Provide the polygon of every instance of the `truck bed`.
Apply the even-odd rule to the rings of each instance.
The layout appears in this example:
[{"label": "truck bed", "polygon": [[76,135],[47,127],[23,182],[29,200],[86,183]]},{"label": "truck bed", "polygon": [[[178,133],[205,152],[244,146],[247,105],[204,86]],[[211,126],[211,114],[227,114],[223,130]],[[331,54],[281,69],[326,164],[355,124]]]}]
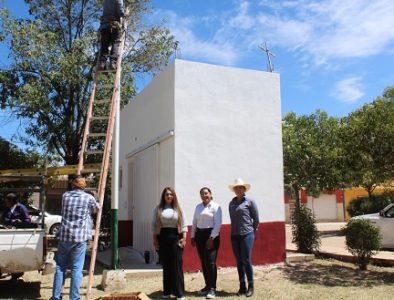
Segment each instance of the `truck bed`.
[{"label": "truck bed", "polygon": [[40,228],[36,228],[34,229],[0,229],[0,273],[16,273],[36,270],[40,270],[44,264],[43,258],[44,244],[45,230]]}]

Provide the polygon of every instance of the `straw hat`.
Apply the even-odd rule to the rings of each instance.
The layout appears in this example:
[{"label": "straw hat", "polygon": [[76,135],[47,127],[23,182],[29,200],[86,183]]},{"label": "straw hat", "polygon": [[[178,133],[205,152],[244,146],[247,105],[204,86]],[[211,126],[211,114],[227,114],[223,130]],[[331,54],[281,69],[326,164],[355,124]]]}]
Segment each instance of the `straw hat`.
[{"label": "straw hat", "polygon": [[238,186],[242,186],[245,187],[245,191],[248,191],[251,187],[252,186],[248,183],[244,182],[241,178],[236,178],[238,179],[235,179],[233,184],[229,185],[229,189],[232,191],[234,191],[234,187]]}]

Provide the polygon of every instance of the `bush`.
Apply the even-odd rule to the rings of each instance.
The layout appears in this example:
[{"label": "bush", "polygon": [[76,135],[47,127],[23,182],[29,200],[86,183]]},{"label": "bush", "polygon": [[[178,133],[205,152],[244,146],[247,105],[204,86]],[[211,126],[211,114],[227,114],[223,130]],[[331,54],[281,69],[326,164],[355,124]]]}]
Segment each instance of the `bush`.
[{"label": "bush", "polygon": [[320,245],[320,239],[317,228],[315,224],[315,219],[310,209],[309,209],[303,205],[301,205],[299,210],[295,209],[292,214],[292,234],[293,236],[292,241],[297,245],[297,251],[304,253],[314,253],[319,249]]},{"label": "bush", "polygon": [[357,256],[357,263],[361,270],[366,270],[369,262],[372,255],[376,254],[377,250],[380,248],[382,239],[380,233],[379,229],[371,224],[369,220],[363,219],[356,219],[348,222],[346,226],[343,230],[344,234],[346,238],[346,244],[347,248],[351,254]]},{"label": "bush", "polygon": [[368,197],[362,197],[355,199],[351,201],[347,209],[347,210],[351,217],[366,214],[374,213],[378,212],[391,203],[394,203],[394,198],[393,193],[386,193],[381,195]]}]

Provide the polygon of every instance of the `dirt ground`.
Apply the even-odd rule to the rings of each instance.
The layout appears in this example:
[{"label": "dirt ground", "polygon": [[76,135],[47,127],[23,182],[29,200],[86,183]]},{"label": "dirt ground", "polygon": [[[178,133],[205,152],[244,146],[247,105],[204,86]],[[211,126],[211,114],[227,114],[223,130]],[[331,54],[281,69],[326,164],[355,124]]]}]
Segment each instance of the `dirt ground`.
[{"label": "dirt ground", "polygon": [[[368,271],[359,271],[354,265],[333,260],[317,260],[309,263],[289,265],[261,266],[255,267],[255,294],[253,299],[353,299],[359,300],[364,299],[393,299],[394,283],[394,268],[386,268],[370,266]],[[24,275],[23,279],[14,283],[7,279],[0,280],[0,299],[49,299],[51,295],[53,275],[42,276],[36,272],[29,272]],[[131,274],[127,274],[127,287],[122,292],[134,292],[141,291],[145,293],[152,299],[161,299],[162,280],[161,273],[157,272]],[[238,289],[237,271],[233,268],[221,268],[218,273],[218,285],[217,298],[240,299],[235,293]],[[204,286],[202,273],[185,273],[186,299],[203,299],[195,293]],[[111,293],[102,291],[100,287],[102,270],[97,269],[93,290],[93,298],[97,299]],[[66,282],[66,292],[68,294],[69,278]],[[86,275],[82,286],[86,287],[87,277]],[[67,294],[62,299],[69,299]],[[80,291],[85,292],[85,287]]]}]

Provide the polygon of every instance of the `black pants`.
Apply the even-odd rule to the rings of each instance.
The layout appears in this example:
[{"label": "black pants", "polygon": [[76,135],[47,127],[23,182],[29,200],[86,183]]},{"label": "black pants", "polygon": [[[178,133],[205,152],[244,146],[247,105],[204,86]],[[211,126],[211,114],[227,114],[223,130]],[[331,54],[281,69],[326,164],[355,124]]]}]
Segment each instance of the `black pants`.
[{"label": "black pants", "polygon": [[217,275],[217,268],[216,261],[219,247],[220,243],[220,236],[216,237],[213,242],[213,248],[209,249],[206,249],[206,243],[210,236],[212,228],[206,229],[199,229],[197,228],[195,236],[195,240],[198,253],[200,259],[203,272],[204,279],[206,287],[212,289],[216,289]]},{"label": "black pants", "polygon": [[173,294],[178,297],[184,297],[184,284],[183,261],[182,257],[183,253],[183,248],[178,247],[178,243],[181,237],[178,232],[177,228],[162,228],[158,237],[159,243],[159,251],[160,261],[162,265],[163,269],[163,294],[168,295]]},{"label": "black pants", "polygon": [[[101,30],[101,40],[100,61],[102,62],[106,62],[108,58],[108,57],[110,53],[110,59],[111,63],[116,63],[117,59],[119,55],[119,50],[122,36],[122,32],[121,28],[114,27],[109,26],[108,28],[105,28]],[[109,54],[109,48],[111,45],[111,51]]]}]

